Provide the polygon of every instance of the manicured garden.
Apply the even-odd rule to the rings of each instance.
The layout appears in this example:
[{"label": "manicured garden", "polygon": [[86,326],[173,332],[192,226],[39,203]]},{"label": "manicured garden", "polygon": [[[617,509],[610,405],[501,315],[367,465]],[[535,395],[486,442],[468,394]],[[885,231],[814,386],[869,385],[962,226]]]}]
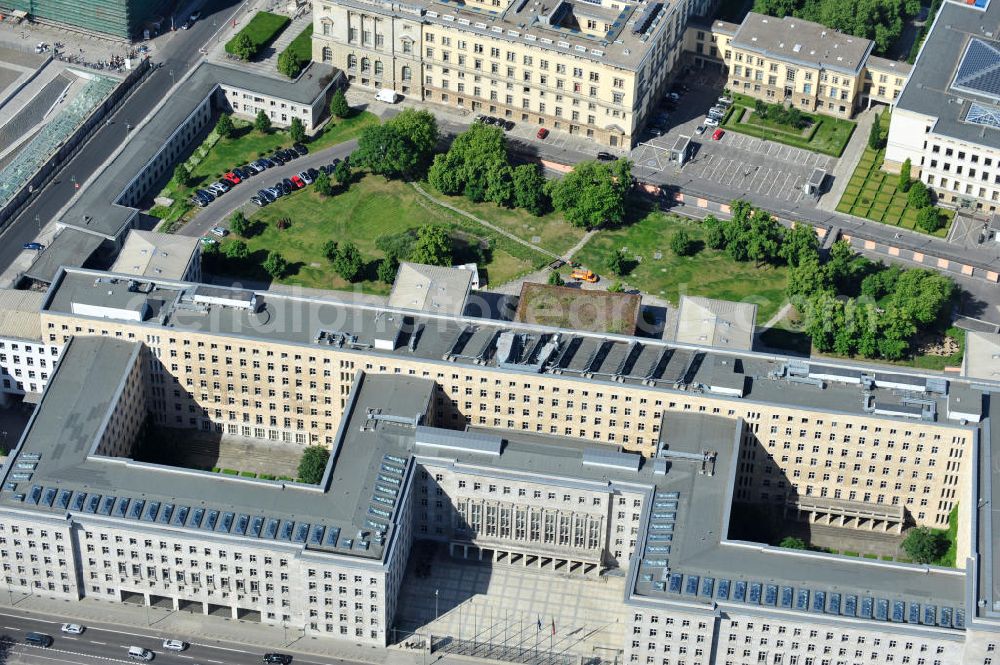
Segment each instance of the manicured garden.
[{"label": "manicured garden", "polygon": [[[253,215],[250,220],[255,233],[243,238],[228,237],[222,244],[223,253],[229,243],[244,241],[248,247],[250,256],[238,261],[222,258],[213,270],[261,280],[272,279],[261,266],[269,252],[277,252],[289,263],[286,273],[278,282],[314,288],[350,290],[355,287],[366,293],[387,294],[392,285],[378,279],[377,265],[386,255],[377,240],[383,237],[416,232],[420,227],[441,226],[447,229],[454,252],[453,263],[474,261],[480,264],[481,279],[491,284],[500,284],[544,265],[546,257],[506,238],[499,237],[477,223],[426,199],[407,183],[371,175],[360,177],[345,190],[327,198],[312,188],[282,198]],[[354,285],[336,273],[324,252],[324,245],[331,240],[341,243],[354,243],[364,260],[361,277]],[[288,228],[279,228],[279,220],[289,220]]]},{"label": "manicured garden", "polygon": [[[705,232],[700,222],[652,210],[643,215],[635,222],[617,229],[602,232],[593,237],[573,258],[605,279],[614,279],[607,267],[609,257],[617,252],[623,253],[627,263],[626,274],[620,278],[627,285],[677,304],[681,295],[702,296],[742,302],[752,302],[758,305],[758,322],[767,321],[784,303],[788,268],[767,266],[758,267],[752,262],[738,262],[731,259],[726,252],[705,247]],[[682,231],[686,232],[700,249],[695,254],[680,256],[670,249],[671,237]]]},{"label": "manicured garden", "polygon": [[277,66],[279,72],[291,78],[296,78],[312,59],[312,41],[313,27],[311,23],[278,55]]},{"label": "manicured garden", "polygon": [[[737,93],[732,95],[733,104],[723,120],[722,126],[727,129],[764,139],[836,157],[842,154],[856,126],[853,121],[835,118],[820,114],[796,113],[804,121],[805,127],[800,127],[777,120],[762,117],[755,111],[759,100]],[[779,104],[766,106],[781,108]]]},{"label": "manicured garden", "polygon": [[291,22],[290,18],[269,12],[259,11],[254,16],[225,46],[226,52],[243,60],[250,60],[281,34],[281,33]]}]

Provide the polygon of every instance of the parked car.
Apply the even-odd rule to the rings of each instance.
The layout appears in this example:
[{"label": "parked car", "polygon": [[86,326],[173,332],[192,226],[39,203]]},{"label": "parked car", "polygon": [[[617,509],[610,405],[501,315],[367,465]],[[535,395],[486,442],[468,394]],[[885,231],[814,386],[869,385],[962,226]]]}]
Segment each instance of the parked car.
[{"label": "parked car", "polygon": [[279,166],[284,164],[285,160],[276,152],[268,159],[273,163],[271,164]]},{"label": "parked car", "polygon": [[721,129],[722,128],[717,128],[712,135],[712,140],[719,141],[725,134],[725,130]]},{"label": "parked car", "polygon": [[314,182],[317,177],[318,177],[319,173],[316,168],[310,168],[305,171],[305,172]]},{"label": "parked car", "polygon": [[127,654],[130,659],[142,661],[149,661],[153,660],[154,655],[152,651],[138,646],[129,646]]},{"label": "parked car", "polygon": [[290,179],[296,189],[300,189],[305,187],[306,185],[305,181],[298,175],[291,175]]},{"label": "parked car", "polygon": [[272,197],[272,201],[283,196],[283,192],[280,187],[271,187],[264,190],[268,195]]},{"label": "parked car", "polygon": [[224,180],[220,180],[213,183],[208,187],[209,190],[218,194],[222,194],[227,192],[232,189],[232,184]]},{"label": "parked car", "polygon": [[259,207],[263,207],[267,205],[267,201],[259,196],[255,195],[250,197],[250,202]]},{"label": "parked car", "polygon": [[283,180],[276,183],[275,187],[280,190],[282,195],[288,195],[292,191],[290,185],[290,181]]},{"label": "parked car", "polygon": [[308,148],[303,144],[298,142],[293,145],[294,150],[298,152],[298,154],[303,156],[308,154]]},{"label": "parked car", "polygon": [[549,130],[543,127],[542,127],[537,131],[536,135],[538,139],[542,139],[544,140],[549,134]]},{"label": "parked car", "polygon": [[298,174],[298,176],[304,183],[306,185],[312,184],[314,182],[314,178],[309,175],[307,171],[303,171]]},{"label": "parked car", "polygon": [[175,651],[183,651],[188,648],[189,644],[183,641],[175,639],[165,639],[162,645],[164,649]]},{"label": "parked car", "polygon": [[212,193],[204,189],[199,189],[194,192],[193,199],[199,206],[204,207],[213,201],[215,197]]},{"label": "parked car", "polygon": [[229,181],[233,184],[239,184],[242,180],[238,174],[234,171],[229,171],[224,174],[223,178]]},{"label": "parked car", "polygon": [[708,117],[703,120],[702,124],[708,127],[716,127],[719,125],[719,121],[714,118]]},{"label": "parked car", "polygon": [[266,653],[263,657],[263,662],[267,665],[289,665],[292,661],[292,656],[287,654],[273,653]]},{"label": "parked car", "polygon": [[64,623],[61,627],[61,631],[68,634],[79,635],[85,631],[85,627],[79,624],[71,623]]},{"label": "parked car", "polygon": [[23,245],[24,250],[30,250],[41,251],[45,249],[45,245],[41,243],[37,242],[28,242]]},{"label": "parked car", "polygon": [[285,158],[286,162],[291,161],[295,159],[299,156],[295,151],[288,149],[282,149],[282,156]]},{"label": "parked car", "polygon": [[187,30],[191,27],[192,23],[189,19],[188,21],[186,21],[180,26],[182,30]]},{"label": "parked car", "polygon": [[218,226],[214,226],[210,231],[213,235],[220,237],[225,237],[229,232],[228,230],[222,227]]},{"label": "parked car", "polygon": [[724,109],[728,109],[732,104],[732,99],[725,97],[718,97],[716,104]]},{"label": "parked car", "polygon": [[515,122],[514,122],[510,120],[504,120],[504,127],[505,131],[511,131],[515,126]]},{"label": "parked car", "polygon": [[700,135],[704,134],[706,127],[703,125],[698,125],[695,129],[695,134]]},{"label": "parked car", "polygon": [[659,137],[663,135],[663,131],[659,128],[654,126],[647,129],[649,133],[652,137]]},{"label": "parked car", "polygon": [[217,245],[218,243],[217,239],[212,238],[205,236],[207,237],[202,237],[200,240],[202,244],[207,245]]},{"label": "parked car", "polygon": [[681,96],[679,92],[675,91],[672,91],[668,93],[667,98],[676,103],[677,102],[679,101]]},{"label": "parked car", "polygon": [[256,195],[267,203],[270,203],[274,201],[274,198],[267,188],[258,190]]},{"label": "parked car", "polygon": [[294,182],[294,181],[288,178],[282,179],[282,185],[284,190],[287,194],[293,192],[299,188]]}]

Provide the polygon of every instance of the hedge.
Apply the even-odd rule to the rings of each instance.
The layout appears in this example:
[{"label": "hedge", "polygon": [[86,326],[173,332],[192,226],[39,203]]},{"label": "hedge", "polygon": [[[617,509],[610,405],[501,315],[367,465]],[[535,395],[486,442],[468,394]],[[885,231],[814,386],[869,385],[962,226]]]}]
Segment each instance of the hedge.
[{"label": "hedge", "polygon": [[291,18],[267,12],[261,11],[256,14],[225,46],[226,53],[236,54],[235,44],[238,37],[244,34],[248,36],[254,48],[251,58],[257,55],[262,49],[273,41],[291,22]]}]

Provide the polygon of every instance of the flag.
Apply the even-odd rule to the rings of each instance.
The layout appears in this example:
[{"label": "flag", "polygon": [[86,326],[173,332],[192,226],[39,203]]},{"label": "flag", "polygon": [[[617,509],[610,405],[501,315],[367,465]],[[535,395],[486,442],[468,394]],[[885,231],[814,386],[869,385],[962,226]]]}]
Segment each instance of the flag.
[{"label": "flag", "polygon": [[540,617],[540,615],[537,620],[537,631],[540,632],[542,628],[542,623]]},{"label": "flag", "polygon": [[552,624],[552,635],[554,636],[556,633],[556,629],[554,621],[554,619],[553,617]]}]

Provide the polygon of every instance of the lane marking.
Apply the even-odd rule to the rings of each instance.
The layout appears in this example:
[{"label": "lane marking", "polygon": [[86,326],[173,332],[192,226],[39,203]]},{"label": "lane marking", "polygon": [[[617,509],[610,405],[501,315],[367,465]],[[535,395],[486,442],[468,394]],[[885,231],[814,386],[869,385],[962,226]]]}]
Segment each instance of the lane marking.
[{"label": "lane marking", "polygon": [[89,640],[91,644],[103,645],[101,646],[107,645],[107,643],[93,640]]}]

